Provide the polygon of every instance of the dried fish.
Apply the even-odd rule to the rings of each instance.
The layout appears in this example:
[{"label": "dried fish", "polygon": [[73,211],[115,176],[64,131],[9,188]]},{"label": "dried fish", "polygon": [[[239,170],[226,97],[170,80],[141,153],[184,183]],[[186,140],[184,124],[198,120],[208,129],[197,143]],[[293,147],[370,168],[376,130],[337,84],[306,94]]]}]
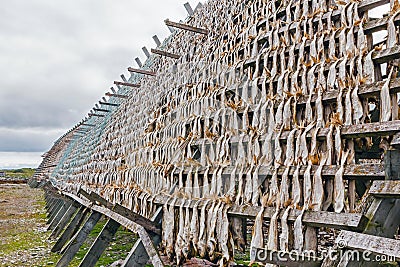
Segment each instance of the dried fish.
[{"label": "dried fish", "polygon": [[292,211],[292,206],[288,206],[285,211],[282,217],[281,222],[281,226],[282,232],[280,236],[280,250],[283,251],[289,251],[289,237],[290,229],[288,223],[288,219],[291,209]]},{"label": "dried fish", "polygon": [[304,242],[304,238],[302,221],[305,210],[305,205],[300,214],[296,219],[294,223],[294,249],[298,252],[300,253],[303,252]]},{"label": "dried fish", "polygon": [[190,223],[190,237],[189,239],[192,247],[194,251],[194,255],[196,255],[198,254],[198,250],[199,234],[200,229],[199,228],[199,214],[198,209],[200,202],[200,200],[197,200],[194,206]]},{"label": "dried fish", "polygon": [[313,177],[313,183],[312,200],[311,204],[312,208],[312,210],[316,211],[320,211],[323,203],[324,197],[324,188],[322,178],[322,171],[323,167],[326,162],[326,158],[327,157],[323,156],[318,167]]},{"label": "dried fish", "polygon": [[391,78],[393,75],[394,68],[392,67],[388,76],[388,77],[381,90],[380,99],[381,97],[381,121],[384,122],[390,121],[390,120],[392,116],[392,105],[390,95],[390,86]]},{"label": "dried fish", "polygon": [[364,114],[363,109],[363,107],[358,95],[358,90],[359,88],[358,83],[352,91],[351,96],[351,104],[353,108],[353,120],[355,125],[360,124]]},{"label": "dried fish", "polygon": [[295,207],[300,203],[301,197],[301,188],[299,179],[300,167],[302,166],[298,165],[297,164],[295,171],[293,175],[292,182],[292,196],[293,204]]},{"label": "dried fish", "polygon": [[[207,215],[207,209],[211,200],[206,200],[206,202],[202,208],[201,208],[199,224],[199,231],[198,246],[199,256],[203,258],[206,256],[207,252],[207,233],[208,225],[207,223],[210,218]],[[211,209],[215,206],[214,202],[211,207]],[[173,240],[173,239],[174,238],[170,239]]]},{"label": "dried fish", "polygon": [[346,162],[350,151],[346,151],[342,156],[339,170],[337,172],[335,175],[334,184],[334,191],[333,189],[334,195],[334,199],[333,203],[335,212],[338,213],[342,212],[344,208],[345,196],[345,185],[343,180],[344,168]]},{"label": "dried fish", "polygon": [[[263,222],[264,212],[267,205],[268,196],[264,195],[262,198],[262,206],[255,219],[252,231],[252,233],[251,246],[250,244],[251,249],[256,248],[263,248],[264,246]],[[250,267],[255,261],[254,254],[251,254],[251,262]]]}]

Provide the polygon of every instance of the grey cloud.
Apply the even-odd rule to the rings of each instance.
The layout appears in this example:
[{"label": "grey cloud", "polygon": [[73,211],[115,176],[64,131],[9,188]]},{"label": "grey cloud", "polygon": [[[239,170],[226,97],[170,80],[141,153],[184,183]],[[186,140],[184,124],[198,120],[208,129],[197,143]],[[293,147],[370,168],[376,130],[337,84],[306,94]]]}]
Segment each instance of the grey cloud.
[{"label": "grey cloud", "polygon": [[[3,2],[0,11],[0,151],[45,151],[59,135],[79,122],[112,85],[114,80],[118,80],[121,72],[128,76],[127,67],[134,65],[134,58],[139,56],[144,60],[141,46],[155,47],[151,38],[155,33],[162,39],[167,36],[168,30],[163,21],[167,18],[174,20],[184,19],[187,14],[183,6],[184,0],[150,0],[146,1],[132,0],[72,0],[68,1],[52,0],[15,0]],[[199,1],[189,1],[194,7]],[[45,134],[50,129],[52,134]],[[38,128],[47,130],[42,132]]]}]

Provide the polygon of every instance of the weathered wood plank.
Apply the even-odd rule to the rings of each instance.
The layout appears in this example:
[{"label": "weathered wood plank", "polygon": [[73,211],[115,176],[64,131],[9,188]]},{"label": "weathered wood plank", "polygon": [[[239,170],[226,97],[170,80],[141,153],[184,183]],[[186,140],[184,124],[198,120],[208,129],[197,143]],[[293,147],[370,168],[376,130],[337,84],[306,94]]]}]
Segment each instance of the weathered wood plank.
[{"label": "weathered wood plank", "polygon": [[[161,234],[161,230],[159,225],[148,219],[118,204],[113,204],[109,202],[94,192],[88,193],[81,188],[78,193],[81,194],[93,203],[82,202],[85,206],[90,207],[94,210],[96,210],[111,218],[110,216],[114,213],[124,217],[137,224],[143,227],[147,230],[153,232],[157,234]],[[92,203],[98,204],[103,206],[111,212],[104,213],[103,210],[98,209],[99,205],[92,205]]]},{"label": "weathered wood plank", "polygon": [[164,51],[156,49],[151,49],[151,52],[154,54],[175,59],[178,59],[182,56],[175,54]]},{"label": "weathered wood plank", "polygon": [[47,231],[53,230],[58,224],[67,211],[72,205],[69,203],[67,203],[65,202],[54,218],[49,225],[47,229]]},{"label": "weathered wood plank", "polygon": [[[375,179],[380,179],[385,176],[385,166],[382,164],[353,164],[345,166],[344,177],[346,179],[364,179],[368,180]],[[324,166],[322,172],[323,178],[328,179],[335,176],[335,175],[341,166],[334,165],[330,166]],[[264,178],[267,176],[272,176],[275,170],[274,167],[259,167],[259,177]],[[233,172],[234,166],[229,166],[224,168],[222,174],[228,175]],[[282,175],[287,167],[282,165],[278,170],[278,176]],[[295,166],[290,166],[289,175],[293,175],[297,167]],[[307,166],[301,166],[299,174],[304,175]],[[318,167],[317,165],[312,166],[311,173],[315,173]],[[205,168],[199,170],[199,174],[204,174]],[[209,169],[209,172],[213,172],[215,169],[214,167]],[[180,174],[180,170],[176,170],[176,174]],[[188,170],[184,170],[184,174],[188,174]]]},{"label": "weathered wood plank", "polygon": [[391,181],[388,180],[384,181],[374,181],[373,184],[370,189],[369,193],[375,196],[375,197],[384,198],[400,198],[400,180],[395,181]]},{"label": "weathered wood plank", "polygon": [[[341,135],[343,139],[366,137],[376,137],[393,135],[400,132],[400,120],[395,120],[397,121],[382,122],[362,124],[357,125],[345,126],[341,127]],[[318,131],[317,138],[321,140],[325,139],[329,132],[329,127],[323,128]],[[283,131],[280,137],[280,141],[286,141],[291,131]],[[198,139],[192,144],[197,145],[201,145],[205,141],[209,144],[212,142],[208,139]],[[239,136],[234,136],[230,138],[230,143],[238,143],[240,138]],[[263,141],[266,139],[266,135],[262,135],[258,140]],[[243,140],[246,144],[249,140],[249,136],[245,136]],[[313,133],[308,133],[306,138],[311,138]],[[274,134],[271,140],[275,139],[276,134]],[[295,136],[297,137],[299,133],[296,133]]]},{"label": "weathered wood plank", "polygon": [[186,24],[173,22],[167,19],[166,21],[165,19],[165,24],[170,27],[178,28],[184,30],[193,32],[201,34],[208,35],[209,33],[210,32],[206,29],[204,29],[196,27],[191,26]]},{"label": "weathered wood plank", "polygon": [[154,266],[163,266],[162,262],[154,245],[152,242],[150,237],[145,228],[128,219],[125,217],[106,208],[94,205],[92,209],[97,211],[100,213],[104,214],[108,217],[113,219],[122,225],[130,230],[138,233],[141,240],[145,248],[148,255]]},{"label": "weathered wood plank", "polygon": [[68,223],[71,219],[73,215],[74,215],[78,208],[73,205],[71,205],[60,221],[54,229],[51,234],[49,238],[49,239],[53,239],[58,237],[61,233],[63,229],[67,226]]},{"label": "weathered wood plank", "polygon": [[107,113],[111,111],[109,110],[99,108],[93,108],[94,111],[102,112],[106,112]]},{"label": "weathered wood plank", "polygon": [[385,255],[392,257],[394,261],[400,261],[400,240],[391,239],[382,237],[347,231],[341,231],[341,232],[335,242],[340,246],[361,251],[369,251],[376,254]]},{"label": "weathered wood plank", "polygon": [[394,47],[382,50],[383,51],[378,51],[373,53],[373,59],[375,63],[380,64],[385,63],[392,60],[397,59],[400,57],[400,46],[395,46],[397,47]]},{"label": "weathered wood plank", "polygon": [[101,117],[102,118],[106,116],[102,115],[93,113],[92,114],[88,114],[89,117]]},{"label": "weathered wood plank", "polygon": [[79,231],[71,240],[64,251],[63,250],[63,255],[58,262],[57,261],[56,267],[64,267],[68,266],[77,253],[89,234],[101,218],[101,214],[97,212],[92,212],[88,219]]},{"label": "weathered wood plank", "polygon": [[262,248],[251,248],[251,257],[255,262],[262,263],[270,263],[281,266],[294,267],[318,267],[321,265],[323,258],[317,258],[316,255],[312,256],[311,253],[300,253],[296,254],[282,251],[273,251]]},{"label": "weathered wood plank", "polygon": [[[348,229],[357,230],[363,228],[368,221],[366,217],[361,214],[351,213],[318,212],[310,211],[306,211],[303,217],[303,223],[309,226],[316,227],[327,227],[339,229]],[[233,217],[250,218],[255,218],[262,207],[245,205],[241,206],[233,205],[228,211],[228,215]],[[184,207],[188,207],[193,208],[198,201],[197,200],[177,199],[174,206],[179,207],[184,203]],[[170,197],[162,194],[155,197],[154,202],[159,205],[162,205],[168,201]],[[274,207],[266,207],[264,215],[264,219],[268,220],[272,217],[276,210]],[[301,212],[300,210],[295,210],[290,213],[288,220],[294,222]],[[200,208],[207,202],[201,199],[198,204]],[[283,216],[284,211],[282,211],[279,217]]]},{"label": "weathered wood plank", "polygon": [[114,84],[120,86],[125,86],[135,88],[139,88],[142,86],[139,84],[135,84],[124,82],[122,82],[114,81]]},{"label": "weathered wood plank", "polygon": [[103,253],[109,245],[111,241],[115,235],[120,225],[119,223],[111,219],[109,219],[99,234],[89,250],[82,261],[79,266],[82,267],[94,267],[100,258]]},{"label": "weathered wood plank", "polygon": [[53,252],[57,252],[61,251],[64,246],[79,228],[85,218],[89,212],[90,211],[86,207],[82,206],[75,215],[63,233],[54,245],[51,250]]},{"label": "weathered wood plank", "polygon": [[[150,259],[145,247],[141,239],[138,239],[135,243],[133,247],[128,255],[124,261],[122,265],[122,267],[140,267],[146,265],[146,264]],[[152,221],[157,223],[161,223],[162,213],[162,207],[159,207],[151,219]],[[157,246],[160,244],[161,240],[161,236],[155,234],[149,233],[150,236],[154,245]]]},{"label": "weathered wood plank", "polygon": [[130,97],[126,95],[125,95],[110,93],[106,93],[106,96],[118,98],[121,98],[126,99]]},{"label": "weathered wood plank", "polygon": [[116,104],[104,102],[99,102],[99,104],[109,106],[118,107],[119,105],[120,104]]},{"label": "weathered wood plank", "polygon": [[129,67],[128,70],[128,71],[132,73],[136,73],[150,76],[157,76],[157,74],[155,72],[139,69]]}]

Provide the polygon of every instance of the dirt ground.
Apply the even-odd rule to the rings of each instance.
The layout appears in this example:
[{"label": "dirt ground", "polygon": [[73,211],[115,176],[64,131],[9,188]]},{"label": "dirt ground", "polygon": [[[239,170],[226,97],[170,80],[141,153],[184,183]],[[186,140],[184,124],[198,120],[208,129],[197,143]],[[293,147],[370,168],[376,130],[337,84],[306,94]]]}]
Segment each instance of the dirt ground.
[{"label": "dirt ground", "polygon": [[54,265],[56,255],[50,253],[51,245],[47,240],[49,233],[46,232],[46,216],[44,208],[45,204],[43,191],[38,189],[31,189],[26,185],[3,185],[0,185],[0,266],[49,266]]}]

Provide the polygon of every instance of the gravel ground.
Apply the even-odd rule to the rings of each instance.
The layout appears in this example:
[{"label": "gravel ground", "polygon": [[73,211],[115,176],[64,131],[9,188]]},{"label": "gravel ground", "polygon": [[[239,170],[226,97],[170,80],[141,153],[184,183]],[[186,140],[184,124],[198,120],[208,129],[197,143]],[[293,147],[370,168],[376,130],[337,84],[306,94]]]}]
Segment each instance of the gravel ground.
[{"label": "gravel ground", "polygon": [[53,266],[59,255],[50,253],[52,244],[47,241],[49,234],[46,230],[46,218],[44,196],[43,191],[38,189],[31,189],[26,185],[12,185],[2,184],[0,187],[0,266],[17,266],[21,267],[26,266]]}]

